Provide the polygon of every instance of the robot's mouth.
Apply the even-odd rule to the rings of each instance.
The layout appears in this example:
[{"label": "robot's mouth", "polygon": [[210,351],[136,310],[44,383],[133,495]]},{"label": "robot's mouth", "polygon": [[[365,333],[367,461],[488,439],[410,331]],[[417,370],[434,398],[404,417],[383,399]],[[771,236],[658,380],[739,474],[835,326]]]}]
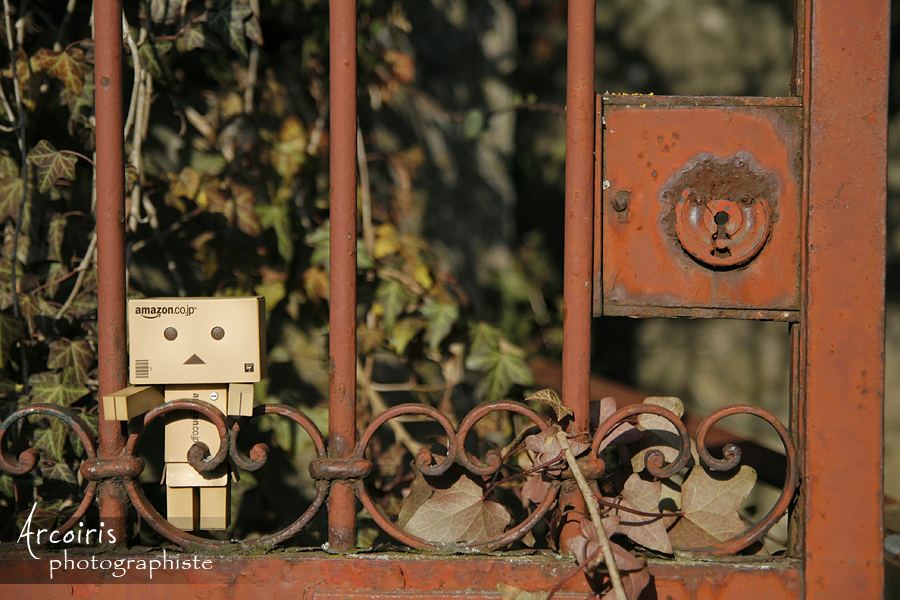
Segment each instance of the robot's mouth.
[{"label": "robot's mouth", "polygon": [[202,359],[195,354],[194,354],[183,363],[185,365],[200,365],[207,364]]}]

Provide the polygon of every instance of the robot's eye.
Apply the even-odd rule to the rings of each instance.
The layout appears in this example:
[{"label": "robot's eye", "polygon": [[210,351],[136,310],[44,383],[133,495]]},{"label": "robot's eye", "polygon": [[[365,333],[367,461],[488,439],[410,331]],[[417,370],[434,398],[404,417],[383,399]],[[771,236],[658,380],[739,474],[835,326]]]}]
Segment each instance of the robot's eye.
[{"label": "robot's eye", "polygon": [[224,338],[225,332],[223,328],[216,326],[211,331],[211,337],[216,340],[220,340]]},{"label": "robot's eye", "polygon": [[177,330],[173,327],[169,327],[164,330],[164,338],[170,341],[175,340],[178,334]]}]

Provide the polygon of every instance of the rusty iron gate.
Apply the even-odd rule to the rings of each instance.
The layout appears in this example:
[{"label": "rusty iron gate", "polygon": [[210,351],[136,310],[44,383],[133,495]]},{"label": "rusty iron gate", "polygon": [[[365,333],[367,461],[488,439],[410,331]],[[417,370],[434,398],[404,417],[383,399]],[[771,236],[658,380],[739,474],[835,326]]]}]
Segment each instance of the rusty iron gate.
[{"label": "rusty iron gate", "polygon": [[[653,582],[641,598],[869,598],[882,598],[882,433],[887,57],[889,16],[887,0],[796,1],[792,95],[780,98],[596,96],[594,88],[594,1],[569,0],[565,221],[565,311],[562,397],[575,414],[573,432],[587,432],[592,316],[613,315],[774,320],[789,322],[792,354],[792,429],[782,432],[788,461],[783,494],[771,513],[742,536],[696,552],[696,560],[651,563]],[[366,490],[366,448],[375,430],[391,418],[414,412],[432,417],[447,430],[451,455],[438,466],[420,456],[421,467],[433,469],[454,461],[474,473],[489,473],[492,466],[470,456],[463,446],[467,431],[484,415],[497,410],[517,412],[544,428],[543,420],[523,405],[507,401],[477,408],[457,428],[432,408],[404,405],[387,410],[357,436],[356,383],[356,0],[331,0],[331,198],[330,409],[327,441],[301,412],[283,406],[259,406],[254,414],[281,414],[307,430],[319,455],[311,466],[319,490],[316,499],[291,526],[269,536],[236,544],[198,538],[171,527],[148,502],[136,480],[143,466],[134,452],[141,431],[123,432],[118,422],[100,420],[98,442],[75,416],[68,420],[89,454],[80,471],[88,482],[83,503],[68,529],[96,498],[102,519],[122,524],[129,502],[160,534],[183,546],[216,552],[215,569],[192,574],[166,570],[140,592],[147,598],[168,598],[173,592],[222,597],[251,591],[277,598],[382,598],[497,597],[498,582],[529,590],[548,590],[570,570],[568,560],[525,556],[355,553],[357,499],[387,533],[406,545],[428,549],[435,544],[404,532],[382,514]],[[98,261],[101,395],[126,386],[121,0],[95,0]],[[247,547],[266,548],[295,534],[327,503],[330,554],[308,552],[246,556]],[[791,505],[792,545],[786,556],[763,559],[709,557],[737,552],[759,538]],[[469,550],[500,548],[523,535],[548,512],[558,493],[577,503],[578,493],[558,484],[531,517],[498,537],[470,544]],[[35,583],[15,590],[18,597],[46,597],[56,591],[32,559],[12,556],[0,564]],[[115,597],[121,593],[101,571],[68,575],[69,592],[82,597]],[[250,467],[261,458],[241,456],[234,444],[239,425],[230,434],[215,411],[192,406],[217,422],[236,462]],[[3,445],[3,468],[20,474],[33,467],[34,455],[12,456]],[[734,412],[767,415],[751,406],[713,414],[700,428],[698,445],[713,422]],[[44,405],[18,410],[0,429],[31,413],[67,416]],[[591,590],[577,577],[564,584],[560,595],[582,597]],[[168,409],[148,412],[146,424]]]}]

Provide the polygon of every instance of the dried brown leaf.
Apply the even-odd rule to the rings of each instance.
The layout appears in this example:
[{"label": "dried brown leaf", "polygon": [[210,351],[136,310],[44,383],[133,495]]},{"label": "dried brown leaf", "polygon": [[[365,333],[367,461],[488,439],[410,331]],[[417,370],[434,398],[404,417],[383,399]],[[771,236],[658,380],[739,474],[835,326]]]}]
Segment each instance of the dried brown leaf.
[{"label": "dried brown leaf", "polygon": [[552,408],[556,416],[557,421],[561,421],[564,417],[574,415],[574,411],[569,407],[564,405],[558,394],[551,388],[546,388],[536,392],[525,398],[525,402],[532,401],[540,402]]},{"label": "dried brown leaf", "polygon": [[744,532],[748,528],[741,519],[738,512],[742,503],[756,483],[756,471],[748,466],[741,466],[737,473],[725,473],[708,470],[700,466],[695,466],[689,473],[682,486],[682,511],[684,515],[669,532],[670,538],[674,546],[685,548],[705,546],[730,539]]},{"label": "dried brown leaf", "polygon": [[[671,554],[673,550],[666,527],[663,516],[649,517],[614,509],[612,513],[620,516],[619,532],[625,534],[632,540],[648,549],[667,554]],[[633,473],[626,481],[621,496],[620,505],[644,513],[659,513],[659,504],[662,485],[659,480],[650,480],[637,473]]]},{"label": "dried brown leaf", "polygon": [[503,533],[512,518],[506,508],[499,504],[490,500],[483,500],[484,488],[468,475],[463,475],[447,489],[433,488],[430,496],[420,503],[419,500],[428,493],[420,484],[416,490],[412,490],[404,505],[404,511],[407,503],[419,504],[415,510],[407,519],[401,510],[404,517],[403,529],[408,533],[438,543],[468,543],[495,537]]}]

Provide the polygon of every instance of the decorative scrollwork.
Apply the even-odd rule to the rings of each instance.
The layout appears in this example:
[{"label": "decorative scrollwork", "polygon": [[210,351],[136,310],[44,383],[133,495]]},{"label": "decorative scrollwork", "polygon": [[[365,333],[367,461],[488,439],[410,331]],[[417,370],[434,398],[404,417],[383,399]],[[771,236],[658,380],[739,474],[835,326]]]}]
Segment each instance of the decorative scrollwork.
[{"label": "decorative scrollwork", "polygon": [[774,415],[758,407],[750,405],[732,405],[716,411],[707,417],[700,425],[697,432],[697,449],[701,459],[709,468],[720,471],[730,470],[738,466],[741,456],[740,448],[730,443],[723,448],[724,460],[719,460],[711,456],[706,445],[706,437],[712,426],[722,419],[737,414],[748,414],[761,418],[770,424],[777,432],[785,449],[786,463],[786,471],[785,482],[779,498],[767,514],[756,524],[741,535],[708,547],[686,549],[692,553],[716,555],[734,554],[760,540],[777,522],[788,509],[796,491],[799,480],[799,473],[794,446],[789,431]]},{"label": "decorative scrollwork", "polygon": [[[7,433],[15,422],[30,416],[41,415],[59,419],[74,432],[83,445],[87,459],[81,467],[97,460],[97,442],[93,433],[86,423],[72,409],[50,404],[38,404],[18,409],[0,424],[0,468],[14,475],[23,475],[32,471],[39,464],[40,458],[38,452],[31,447],[21,452],[17,460],[9,453],[4,442]],[[74,527],[85,514],[93,500],[96,492],[97,481],[87,476],[88,481],[82,500],[74,513],[66,522],[56,529],[61,533],[65,533]]]},{"label": "decorative scrollwork", "polygon": [[[325,458],[325,444],[323,436],[313,422],[300,411],[289,406],[268,404],[255,407],[252,417],[246,417],[234,422],[229,430],[225,416],[217,409],[208,403],[189,400],[179,400],[168,402],[146,413],[140,425],[128,438],[125,449],[125,454],[135,457],[138,442],[147,426],[161,415],[175,411],[189,410],[200,413],[216,426],[220,439],[219,448],[215,456],[211,457],[205,444],[194,444],[188,454],[189,463],[200,471],[215,469],[229,456],[241,468],[252,471],[261,468],[266,462],[268,450],[264,444],[257,444],[251,450],[249,459],[238,450],[237,439],[242,429],[250,419],[266,414],[276,415],[288,418],[302,427],[312,439],[319,459]],[[189,547],[221,548],[232,543],[231,541],[202,538],[175,528],[156,510],[146,497],[141,486],[134,478],[125,479],[125,487],[133,504],[138,512],[160,535],[177,544]],[[243,546],[271,547],[293,536],[306,526],[323,504],[327,493],[327,482],[316,482],[316,496],[303,514],[290,525],[271,534],[241,542]]]},{"label": "decorative scrollwork", "polygon": [[[679,548],[679,551],[702,555],[724,555],[737,553],[763,538],[787,510],[794,496],[798,484],[799,474],[794,447],[789,432],[775,416],[761,408],[750,405],[732,405],[715,411],[700,424],[696,437],[696,448],[700,459],[709,469],[722,472],[733,470],[741,464],[741,449],[732,443],[722,447],[723,459],[717,459],[711,455],[706,444],[706,438],[709,431],[717,422],[729,416],[740,414],[752,415],[763,419],[776,430],[784,446],[787,461],[785,483],[778,500],[768,513],[757,523],[739,535],[719,543],[702,547]],[[663,454],[657,450],[648,451],[645,461],[646,470],[656,478],[661,479],[672,477],[686,467],[691,458],[691,441],[686,427],[674,413],[660,406],[649,404],[627,406],[617,411],[601,424],[593,437],[592,450],[595,456],[607,436],[620,424],[641,414],[653,414],[664,418],[677,429],[678,455],[670,464],[664,465]]]},{"label": "decorative scrollwork", "polygon": [[[425,449],[418,452],[415,458],[416,466],[423,474],[432,476],[444,474],[453,464],[458,464],[473,475],[489,476],[499,471],[503,459],[496,450],[489,450],[484,463],[473,457],[465,448],[466,437],[477,422],[491,412],[502,411],[514,412],[524,416],[542,431],[548,428],[548,424],[539,415],[524,404],[510,401],[503,401],[477,407],[464,418],[457,432],[447,417],[432,407],[415,404],[405,404],[394,406],[377,417],[367,428],[356,447],[353,458],[357,460],[364,460],[367,447],[378,428],[391,419],[404,415],[422,415],[432,418],[442,426],[448,438],[448,454],[434,464],[435,458],[429,450]],[[527,534],[549,511],[556,499],[559,485],[555,484],[527,519],[511,529],[491,538],[460,545],[460,549],[479,550],[490,550],[510,544]],[[373,501],[362,479],[355,484],[358,495],[364,507],[379,527],[399,542],[417,548],[445,548],[445,544],[433,542],[403,531],[392,522]]]}]

